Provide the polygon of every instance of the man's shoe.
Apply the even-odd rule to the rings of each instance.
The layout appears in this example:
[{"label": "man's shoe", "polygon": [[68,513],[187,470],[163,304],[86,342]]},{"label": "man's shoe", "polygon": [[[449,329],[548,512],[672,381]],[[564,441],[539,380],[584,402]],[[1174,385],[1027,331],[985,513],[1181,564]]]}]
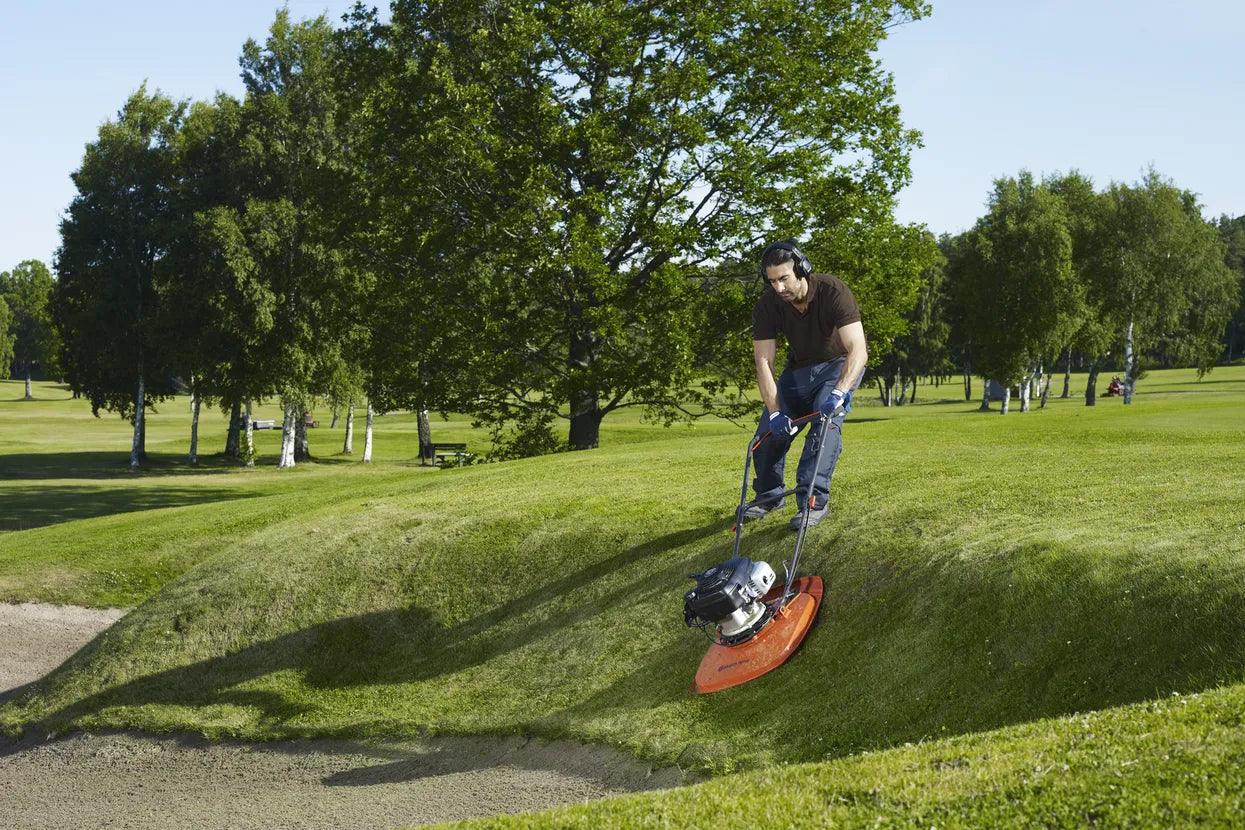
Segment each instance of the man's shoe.
[{"label": "man's shoe", "polygon": [[[813,509],[808,515],[807,526],[811,527],[819,523],[828,516],[828,502],[820,508]],[[791,519],[789,526],[791,530],[796,531],[800,529],[804,514],[807,508],[804,508]]]},{"label": "man's shoe", "polygon": [[745,521],[752,521],[760,519],[773,510],[782,508],[785,504],[785,498],[776,502],[758,503],[749,504],[745,509],[743,513],[743,517]]}]

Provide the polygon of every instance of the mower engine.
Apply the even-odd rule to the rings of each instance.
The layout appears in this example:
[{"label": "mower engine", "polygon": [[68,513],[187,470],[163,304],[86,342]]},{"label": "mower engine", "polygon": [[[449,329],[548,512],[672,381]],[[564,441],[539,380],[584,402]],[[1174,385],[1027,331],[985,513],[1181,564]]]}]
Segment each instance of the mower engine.
[{"label": "mower engine", "polygon": [[776,578],[775,572],[767,563],[740,556],[715,566],[699,574],[689,575],[697,582],[696,586],[685,594],[685,622],[690,627],[716,626],[719,641],[725,645],[734,645],[747,641],[757,634],[773,616],[773,610],[760,601],[773,585]]}]

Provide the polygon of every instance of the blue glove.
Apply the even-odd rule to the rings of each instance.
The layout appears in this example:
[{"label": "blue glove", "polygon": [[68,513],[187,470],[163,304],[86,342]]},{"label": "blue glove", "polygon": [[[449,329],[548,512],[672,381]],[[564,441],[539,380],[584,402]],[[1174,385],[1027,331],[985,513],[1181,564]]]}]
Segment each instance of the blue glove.
[{"label": "blue glove", "polygon": [[770,415],[769,424],[769,428],[772,433],[776,435],[782,435],[793,436],[798,432],[798,428],[792,424],[790,417],[781,412],[776,412]]},{"label": "blue glove", "polygon": [[823,403],[820,410],[826,416],[832,418],[845,413],[850,407],[850,403],[851,393],[847,393],[835,388]]}]

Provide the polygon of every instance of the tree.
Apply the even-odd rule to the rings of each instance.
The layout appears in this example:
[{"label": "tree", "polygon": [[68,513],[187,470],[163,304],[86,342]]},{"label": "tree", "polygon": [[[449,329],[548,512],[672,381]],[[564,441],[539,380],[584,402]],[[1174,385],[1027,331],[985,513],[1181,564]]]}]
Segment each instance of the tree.
[{"label": "tree", "polygon": [[1220,217],[1217,224],[1220,236],[1225,245],[1226,251],[1225,262],[1238,276],[1239,294],[1242,300],[1228,323],[1224,338],[1225,357],[1229,364],[1245,352],[1245,214],[1232,219],[1225,215]]},{"label": "tree", "polygon": [[97,140],[88,145],[81,167],[72,175],[77,192],[61,225],[61,243],[55,262],[58,278],[53,296],[53,318],[63,338],[61,364],[72,387],[88,396],[95,414],[105,408],[133,420],[133,436],[130,466],[136,470],[145,457],[145,407],[174,393],[171,351],[161,338],[160,309],[154,283],[156,267],[168,249],[170,221],[169,199],[174,176],[175,136],[185,108],[157,92],[149,94],[144,85],[128,99],[115,120],[101,125]]},{"label": "tree", "polygon": [[1092,272],[1100,241],[1103,212],[1102,196],[1096,192],[1092,180],[1077,170],[1065,174],[1046,178],[1044,183],[1062,201],[1067,218],[1072,247],[1072,266],[1075,280],[1081,289],[1072,298],[1073,306],[1068,309],[1071,334],[1069,342],[1058,344],[1058,350],[1063,352],[1066,360],[1064,389],[1061,397],[1069,397],[1071,353],[1073,349],[1090,357],[1090,368],[1085,401],[1088,406],[1095,406],[1097,377],[1101,362],[1112,346],[1112,331],[1107,322],[1107,299],[1096,289],[1097,283]]},{"label": "tree", "polygon": [[[1080,290],[1072,268],[1072,246],[1065,209],[1060,199],[1047,186],[1036,183],[1032,175],[1023,171],[1017,179],[997,179],[987,213],[969,234],[963,265],[964,299],[969,305],[965,318],[971,332],[977,371],[986,379],[993,379],[1009,390],[1012,383],[1021,385],[1022,409],[1027,409],[1029,382],[1039,360],[1067,342],[1076,323]],[[1004,393],[1003,414],[1008,411],[1008,393]]]},{"label": "tree", "polygon": [[335,35],[324,17],[292,24],[287,11],[279,11],[263,46],[248,39],[241,58],[242,76],[247,93],[243,111],[245,164],[250,184],[245,207],[235,219],[246,261],[275,298],[270,333],[261,347],[270,366],[281,367],[273,382],[285,408],[280,468],[295,464],[296,436],[315,395],[329,386],[343,359],[344,342],[350,329],[349,310],[358,303],[360,270],[350,267],[338,220],[342,212],[337,203],[348,184],[343,168],[341,136],[337,119]]},{"label": "tree", "polygon": [[[952,368],[948,349],[949,325],[946,319],[945,285],[946,277],[946,260],[931,236],[926,231],[923,251],[928,252],[929,264],[919,271],[920,282],[914,304],[904,318],[906,331],[893,339],[893,347],[887,352],[884,341],[879,367],[878,378],[884,405],[902,404],[915,401],[917,379],[922,376],[944,374]],[[898,397],[892,394],[897,381],[899,385]],[[901,274],[905,271],[890,271]]]},{"label": "tree", "polygon": [[276,370],[265,351],[270,341],[278,299],[260,272],[249,247],[241,218],[246,210],[247,182],[242,105],[223,93],[213,101],[193,104],[177,137],[177,182],[172,196],[175,230],[158,279],[174,361],[192,386],[196,413],[201,399],[216,400],[231,417],[226,455],[241,456],[245,464],[253,464],[251,446],[241,447],[239,424],[244,404],[274,391]]},{"label": "tree", "polygon": [[[404,283],[388,295],[405,302],[397,312],[405,320],[437,319],[426,340],[405,350],[406,373],[383,370],[388,395],[471,411],[483,424],[516,424],[545,448],[555,419],[566,418],[571,449],[595,448],[604,416],[635,405],[658,417],[698,415],[705,408],[687,406],[711,372],[695,362],[707,345],[746,324],[746,316],[724,321],[727,330],[705,332],[703,308],[717,291],[736,292],[733,280],[706,283],[702,265],[735,262],[770,238],[830,234],[858,223],[880,227],[896,191],[907,181],[909,152],[917,137],[901,125],[891,79],[873,54],[889,27],[928,12],[925,2],[885,0],[699,4],[569,0],[542,4],[396,1],[390,26],[357,18],[347,36],[378,70],[370,112],[386,162],[411,159],[400,174],[379,175],[378,203],[393,211],[370,235],[382,284]],[[437,383],[433,355],[454,370],[451,383]],[[436,201],[428,217],[413,212]]]},{"label": "tree", "polygon": [[[11,325],[14,338],[12,359],[18,372],[25,380],[25,400],[32,400],[31,377],[35,367],[48,368],[54,363],[58,347],[50,310],[50,303],[54,282],[48,267],[40,260],[27,260],[17,265],[10,273],[0,274],[0,296],[6,300],[13,319]],[[11,361],[7,360],[0,364],[7,367]]]},{"label": "tree", "polygon": [[14,353],[13,347],[15,336],[12,332],[12,325],[13,317],[3,296],[0,294],[0,365],[8,365],[13,361]]},{"label": "tree", "polygon": [[1107,298],[1107,316],[1124,339],[1124,403],[1131,403],[1137,376],[1139,351],[1161,344],[1207,372],[1219,355],[1222,332],[1237,303],[1237,278],[1224,262],[1225,251],[1216,229],[1203,220],[1195,198],[1151,169],[1136,186],[1113,183],[1104,194],[1102,228],[1091,272],[1101,296]]}]

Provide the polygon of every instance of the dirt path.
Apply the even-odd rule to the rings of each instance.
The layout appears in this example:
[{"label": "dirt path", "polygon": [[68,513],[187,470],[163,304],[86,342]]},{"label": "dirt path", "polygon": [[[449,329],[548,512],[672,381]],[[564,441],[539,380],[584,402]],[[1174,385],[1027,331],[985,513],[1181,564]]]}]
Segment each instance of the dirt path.
[{"label": "dirt path", "polygon": [[[210,743],[196,736],[100,735],[78,734],[53,742],[0,740],[0,827],[49,828],[105,827],[110,828],[390,828],[539,809],[632,791],[674,786],[683,782],[678,770],[656,770],[605,748],[513,738],[441,738],[420,742],[291,741],[266,744]],[[121,613],[25,604],[18,606],[0,604],[0,692],[38,678],[114,621]]]}]

